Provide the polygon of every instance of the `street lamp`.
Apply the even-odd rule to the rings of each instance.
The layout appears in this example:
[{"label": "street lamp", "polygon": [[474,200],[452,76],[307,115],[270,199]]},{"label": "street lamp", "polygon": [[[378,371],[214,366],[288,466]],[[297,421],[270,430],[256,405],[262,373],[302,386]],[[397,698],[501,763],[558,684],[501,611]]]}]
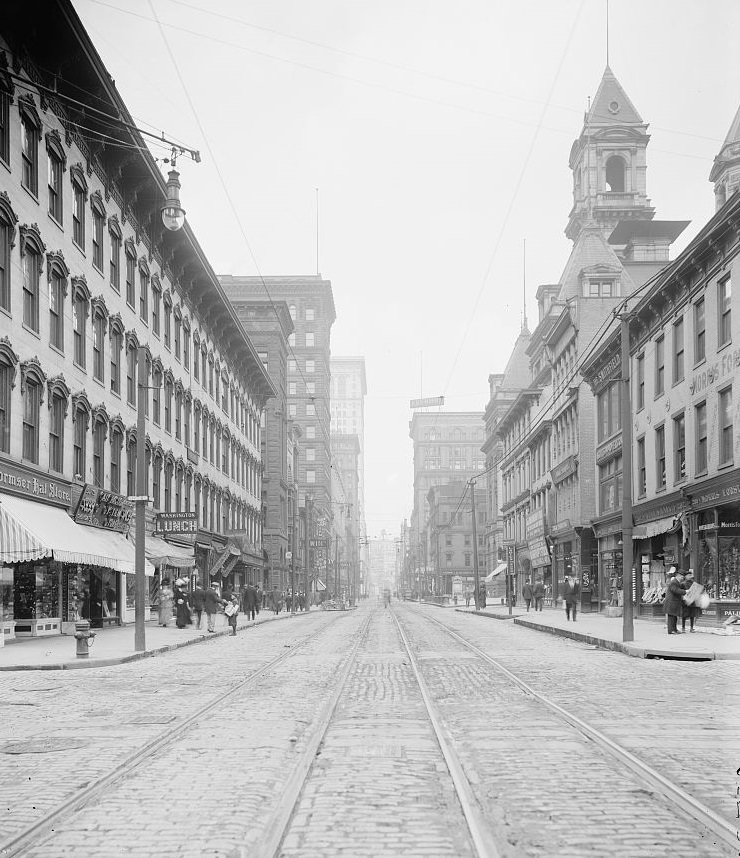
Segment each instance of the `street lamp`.
[{"label": "street lamp", "polygon": [[165,205],[161,210],[162,221],[165,227],[169,230],[175,232],[183,227],[185,219],[185,211],[181,206],[179,197],[179,193],[181,186],[179,179],[179,173],[175,168],[175,162],[173,157],[172,162],[173,169],[169,170],[167,185],[167,199]]}]

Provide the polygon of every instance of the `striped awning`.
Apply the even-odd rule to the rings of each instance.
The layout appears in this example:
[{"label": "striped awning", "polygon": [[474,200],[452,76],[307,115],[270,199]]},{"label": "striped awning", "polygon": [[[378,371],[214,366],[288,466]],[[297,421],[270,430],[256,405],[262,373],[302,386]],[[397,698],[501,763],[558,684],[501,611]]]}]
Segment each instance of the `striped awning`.
[{"label": "striped awning", "polygon": [[[135,557],[133,544],[121,533],[77,524],[63,509],[0,493],[0,563],[10,564],[47,558],[53,558],[61,562],[104,567],[127,573],[135,573]],[[145,560],[145,571],[147,575],[154,575],[154,567]]]},{"label": "striped awning", "polygon": [[[151,535],[147,535],[145,541],[145,557],[154,567],[167,566],[180,569],[192,568],[195,564],[194,551],[192,545],[188,548],[172,544],[158,537]],[[136,542],[134,537],[133,541],[134,547]]]},{"label": "striped awning", "polygon": [[501,563],[491,572],[485,576],[484,581],[488,582],[492,581],[494,577],[498,576],[508,568],[508,563]]}]

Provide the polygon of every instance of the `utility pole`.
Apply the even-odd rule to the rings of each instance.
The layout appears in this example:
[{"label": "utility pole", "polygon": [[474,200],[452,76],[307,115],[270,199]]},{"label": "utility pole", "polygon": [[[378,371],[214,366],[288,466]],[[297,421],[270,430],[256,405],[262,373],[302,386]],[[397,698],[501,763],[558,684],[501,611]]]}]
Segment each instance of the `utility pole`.
[{"label": "utility pole", "polygon": [[146,364],[146,350],[139,346],[137,357],[138,396],[137,407],[137,427],[136,450],[137,493],[135,501],[136,509],[135,588],[135,652],[142,652],[146,650],[145,631],[145,602],[146,588],[145,565],[145,543],[146,505],[148,497],[146,454],[145,414],[148,391]]},{"label": "utility pole", "polygon": [[335,535],[334,556],[335,580],[335,594],[338,598],[341,583],[340,578],[339,566],[338,541],[338,535]]},{"label": "utility pole", "polygon": [[476,481],[472,478],[469,482],[471,489],[472,532],[473,547],[474,582],[475,590],[475,606],[476,610],[480,610],[479,588],[480,590],[478,549],[477,540],[477,528],[475,498],[475,491]]},{"label": "utility pole", "polygon": [[295,569],[298,541],[298,499],[297,492],[294,488],[293,493],[293,537],[291,541],[291,565],[290,569],[291,603],[291,614],[295,615],[296,611],[296,604]]},{"label": "utility pole", "polygon": [[305,522],[304,545],[305,590],[305,595],[307,610],[310,610],[310,600],[309,581],[310,569],[310,555],[309,542],[311,518],[311,506],[312,502],[309,496],[306,494],[305,503]]},{"label": "utility pole", "polygon": [[633,610],[633,541],[632,474],[632,424],[630,378],[630,334],[629,315],[625,305],[621,317],[621,401],[623,497],[622,502],[622,536],[623,568],[622,572],[623,594],[623,642],[630,642],[634,640]]}]

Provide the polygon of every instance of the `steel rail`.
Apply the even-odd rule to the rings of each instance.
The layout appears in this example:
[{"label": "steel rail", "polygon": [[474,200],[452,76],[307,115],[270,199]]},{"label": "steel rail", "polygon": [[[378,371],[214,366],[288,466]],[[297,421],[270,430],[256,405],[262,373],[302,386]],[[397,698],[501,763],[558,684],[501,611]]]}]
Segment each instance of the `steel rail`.
[{"label": "steel rail", "polygon": [[129,775],[152,755],[182,736],[182,730],[189,728],[231,696],[254,683],[270,670],[289,658],[325,630],[328,626],[322,626],[297,643],[222,692],[177,724],[177,731],[171,725],[136,750],[116,768],[96,779],[61,803],[53,810],[29,826],[0,843],[0,857],[7,858],[23,855],[30,845],[48,833],[58,821],[82,808],[113,783]]},{"label": "steel rail", "polygon": [[451,776],[469,831],[475,851],[480,858],[500,858],[501,852],[482,813],[479,803],[443,725],[424,679],[418,666],[418,662],[412,651],[407,637],[396,614],[392,611],[393,617],[407,653],[438,743]]},{"label": "steel rail", "polygon": [[280,854],[280,848],[286,834],[299,799],[314,763],[320,747],[327,733],[360,647],[364,642],[374,612],[371,612],[364,622],[352,648],[345,660],[339,677],[317,720],[317,726],[309,737],[302,754],[290,774],[283,789],[277,805],[270,817],[257,846],[239,846],[229,854],[231,858],[271,858]]},{"label": "steel rail", "polygon": [[467,639],[435,618],[414,609],[415,614],[423,617],[446,631],[449,635],[506,676],[513,683],[530,696],[548,708],[624,765],[640,778],[653,790],[659,793],[679,809],[684,811],[727,845],[738,848],[738,829],[720,816],[707,806],[596,728],[537,691],[530,685]]}]

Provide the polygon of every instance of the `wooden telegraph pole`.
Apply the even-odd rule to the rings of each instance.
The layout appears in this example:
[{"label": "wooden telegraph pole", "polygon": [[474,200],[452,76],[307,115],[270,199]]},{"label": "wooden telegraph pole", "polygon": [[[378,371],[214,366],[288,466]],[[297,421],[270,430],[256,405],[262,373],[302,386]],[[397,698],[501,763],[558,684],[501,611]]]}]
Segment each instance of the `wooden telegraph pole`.
[{"label": "wooden telegraph pole", "polygon": [[468,482],[471,489],[472,532],[473,547],[474,582],[475,590],[475,606],[476,610],[480,610],[480,605],[479,592],[480,588],[478,551],[477,542],[477,528],[475,498],[475,487],[476,483],[473,478]]}]

